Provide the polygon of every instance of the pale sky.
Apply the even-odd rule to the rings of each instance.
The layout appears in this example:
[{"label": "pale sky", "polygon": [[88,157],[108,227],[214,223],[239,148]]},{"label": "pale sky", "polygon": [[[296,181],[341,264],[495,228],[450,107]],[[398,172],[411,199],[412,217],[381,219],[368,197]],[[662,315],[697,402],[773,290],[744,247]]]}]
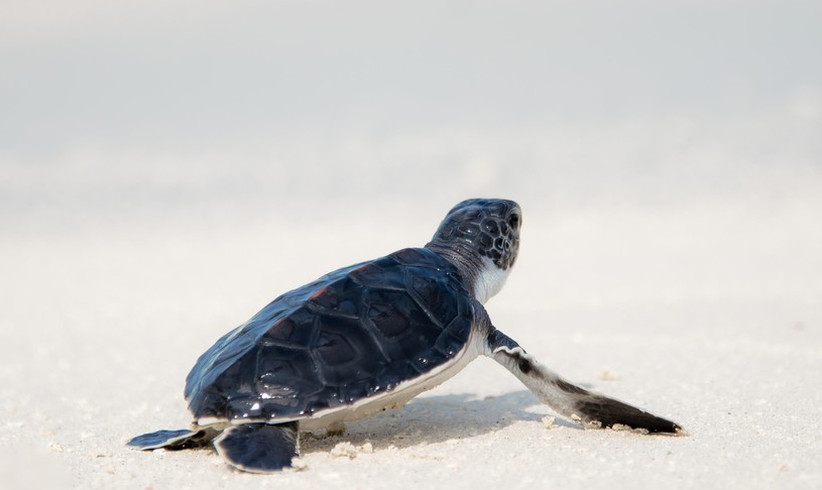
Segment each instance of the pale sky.
[{"label": "pale sky", "polygon": [[725,189],[737,175],[785,184],[782,193],[822,178],[822,66],[820,62],[822,3],[813,1],[446,2],[314,1],[20,1],[4,2],[0,30],[0,199],[21,214],[39,206],[108,206],[125,201],[169,203],[254,195],[266,200],[287,188],[309,202],[318,196],[413,197],[421,188],[446,197],[504,192],[539,196],[546,192],[577,203],[603,197],[620,201],[650,192],[652,199],[703,189]]}]

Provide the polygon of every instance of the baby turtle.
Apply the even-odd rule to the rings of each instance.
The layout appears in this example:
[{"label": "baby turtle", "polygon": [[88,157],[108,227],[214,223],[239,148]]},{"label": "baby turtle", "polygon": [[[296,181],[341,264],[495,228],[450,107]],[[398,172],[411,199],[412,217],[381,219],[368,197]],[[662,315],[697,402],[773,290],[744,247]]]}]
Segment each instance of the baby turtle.
[{"label": "baby turtle", "polygon": [[507,368],[544,402],[557,412],[590,427],[624,426],[652,433],[680,433],[680,426],[637,408],[571,384],[539,363],[513,340],[495,328],[482,304],[501,289],[517,257],[522,218],[519,206],[511,200],[473,199],[461,202],[451,209],[426,247],[403,249],[387,256],[334,271],[309,284],[283,294],[242,325],[222,337],[200,357],[187,377],[184,394],[194,418],[191,429],[158,431],[133,438],[127,444],[140,449],[180,449],[211,444],[230,465],[245,471],[265,473],[291,466],[293,458],[299,455],[299,431],[339,427],[342,423],[405,404],[415,396],[442,383],[480,355],[489,356]]}]

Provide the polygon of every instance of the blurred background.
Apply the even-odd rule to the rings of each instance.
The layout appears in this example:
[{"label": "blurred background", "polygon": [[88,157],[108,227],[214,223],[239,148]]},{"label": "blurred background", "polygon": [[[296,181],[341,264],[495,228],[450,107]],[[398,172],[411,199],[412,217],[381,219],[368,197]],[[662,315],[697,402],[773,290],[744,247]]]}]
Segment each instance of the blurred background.
[{"label": "blurred background", "polygon": [[[179,391],[195,356],[278,294],[338,267],[426,242],[450,206],[468,197],[505,197],[519,201],[525,213],[521,255],[508,286],[488,305],[495,323],[573,381],[629,379],[606,387],[609,392],[670,415],[696,434],[685,468],[732,464],[738,471],[717,474],[777,478],[789,467],[799,482],[821,481],[813,456],[816,434],[795,432],[817,418],[821,395],[806,389],[820,383],[822,349],[822,1],[446,1],[76,0],[5,0],[0,9],[0,353],[0,442],[13,482],[41,451],[63,460],[79,487],[112,485],[145,473],[150,460],[122,450],[123,440],[140,432],[189,422]],[[483,397],[523,390],[514,379],[483,365],[441,389]],[[703,447],[743,441],[718,456]],[[629,465],[624,481],[654,481],[637,476]],[[444,419],[442,408],[424,423]],[[756,433],[755,445],[737,436]]]},{"label": "blurred background", "polygon": [[[822,290],[822,226],[822,64],[817,62],[822,4],[812,1],[628,2],[308,1],[55,1],[5,2],[0,22],[0,237],[8,248],[23,239],[132,233],[149,246],[171,234],[204,233],[210,241],[241,233],[243,242],[266,240],[271,254],[305,251],[322,262],[324,248],[357,239],[351,258],[364,258],[407,245],[423,244],[449,206],[466,197],[497,196],[520,200],[526,215],[523,260],[536,278],[557,277],[546,284],[556,301],[586,302],[676,298],[711,295],[787,297],[818,301]],[[328,243],[308,243],[299,233],[316,229]]]}]

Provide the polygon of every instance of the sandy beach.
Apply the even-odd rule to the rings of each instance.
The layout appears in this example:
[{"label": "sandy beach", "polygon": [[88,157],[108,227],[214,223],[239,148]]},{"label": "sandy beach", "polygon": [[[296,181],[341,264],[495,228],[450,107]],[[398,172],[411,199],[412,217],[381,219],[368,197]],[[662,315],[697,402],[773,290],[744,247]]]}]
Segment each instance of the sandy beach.
[{"label": "sandy beach", "polygon": [[[820,42],[817,7],[797,3],[750,2],[740,22],[738,6],[721,4],[707,13],[691,3],[576,6],[524,1],[511,6],[427,2],[394,10],[373,2],[299,4],[214,2],[193,8],[187,2],[126,2],[127,8],[86,0],[42,10],[15,1],[0,25],[3,66],[0,127],[0,487],[4,489],[406,488],[815,489],[822,487],[822,443],[817,433],[822,413],[822,281],[822,75],[812,59]],[[400,408],[347,425],[342,435],[303,437],[300,470],[265,477],[233,471],[211,450],[137,452],[125,447],[127,439],[150,430],[184,428],[191,422],[182,393],[185,376],[201,352],[278,295],[337,268],[427,242],[448,208],[468,196],[517,199],[524,211],[521,255],[505,288],[486,305],[495,325],[568,380],[673,419],[689,431],[686,437],[649,436],[608,430],[584,430],[541,405],[510,373],[489,359],[479,359],[452,379]]]},{"label": "sandy beach", "polygon": [[[817,285],[818,277],[768,277],[759,282],[716,275],[711,284],[725,277],[735,292],[687,292],[679,280],[651,285],[645,275],[660,273],[654,265],[631,276],[610,258],[613,246],[601,235],[608,225],[593,223],[570,243],[572,230],[539,226],[552,220],[526,213],[522,259],[504,291],[487,305],[495,322],[541,360],[574,381],[674,419],[688,429],[689,437],[653,437],[613,431],[585,431],[552,413],[493,360],[480,359],[459,375],[400,409],[348,425],[345,435],[303,441],[303,471],[265,477],[231,471],[212,450],[136,452],[124,448],[127,438],[145,431],[188,426],[189,418],[181,393],[184,376],[198,355],[229,328],[242,322],[278,292],[307,281],[329,268],[373,256],[426,239],[438,217],[433,211],[403,224],[377,212],[367,212],[364,223],[381,223],[379,238],[370,241],[370,226],[341,227],[331,222],[305,225],[264,223],[203,229],[164,227],[115,229],[79,235],[65,232],[19,237],[3,244],[4,295],[3,330],[3,480],[5,488],[222,488],[269,487],[310,488],[330,484],[344,488],[371,488],[387,480],[399,488],[448,487],[635,488],[679,487],[815,488],[820,482],[820,442],[815,435],[822,368],[820,304],[813,296],[791,297],[773,291],[776,280],[793,293]],[[623,262],[665,263],[669,254],[645,249],[622,255]],[[668,264],[667,277],[707,274],[684,264]],[[645,241],[638,228],[625,235],[636,245]],[[699,244],[676,244],[676,250],[694,249]],[[302,240],[282,240],[282,229]],[[706,253],[697,262],[720,260]],[[786,252],[779,260],[801,259]]]}]

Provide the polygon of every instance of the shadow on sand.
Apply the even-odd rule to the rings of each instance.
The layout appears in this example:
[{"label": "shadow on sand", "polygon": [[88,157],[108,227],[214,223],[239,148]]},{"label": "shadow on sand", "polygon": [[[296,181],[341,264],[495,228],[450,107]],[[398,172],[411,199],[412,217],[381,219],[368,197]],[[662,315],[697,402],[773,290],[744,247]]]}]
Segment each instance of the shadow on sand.
[{"label": "shadow on sand", "polygon": [[[303,454],[319,451],[329,451],[338,443],[344,441],[359,445],[369,442],[377,449],[384,449],[390,446],[401,448],[411,447],[423,443],[430,444],[489,433],[522,421],[541,422],[544,414],[527,410],[542,405],[528,390],[523,390],[502,395],[478,399],[472,394],[457,394],[426,397],[413,400],[403,408],[388,411],[357,421],[346,424],[346,430],[343,434],[327,435],[320,433],[302,435],[301,446]],[[557,416],[554,424],[575,429],[580,427]]]}]

